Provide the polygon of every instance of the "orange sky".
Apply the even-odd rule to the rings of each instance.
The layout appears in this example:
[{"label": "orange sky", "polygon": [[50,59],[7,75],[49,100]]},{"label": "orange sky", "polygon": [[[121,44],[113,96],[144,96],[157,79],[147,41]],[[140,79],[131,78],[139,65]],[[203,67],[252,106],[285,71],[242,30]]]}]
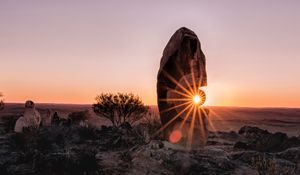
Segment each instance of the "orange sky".
[{"label": "orange sky", "polygon": [[102,92],[131,92],[141,96],[145,104],[156,104],[156,78],[163,49],[171,36],[179,27],[185,26],[193,30],[198,36],[207,59],[208,86],[204,88],[207,95],[206,105],[247,106],[266,107],[300,107],[300,68],[300,52],[299,48],[300,42],[300,13],[298,1],[283,2],[279,1],[254,1],[244,2],[238,1],[216,2],[208,1],[170,2],[134,1],[129,2],[106,1],[93,1],[88,3],[84,1],[35,1],[17,2],[6,0],[0,2],[0,63],[1,67],[0,88],[6,102],[23,102],[29,98],[36,102],[61,103],[93,103],[96,95]]}]

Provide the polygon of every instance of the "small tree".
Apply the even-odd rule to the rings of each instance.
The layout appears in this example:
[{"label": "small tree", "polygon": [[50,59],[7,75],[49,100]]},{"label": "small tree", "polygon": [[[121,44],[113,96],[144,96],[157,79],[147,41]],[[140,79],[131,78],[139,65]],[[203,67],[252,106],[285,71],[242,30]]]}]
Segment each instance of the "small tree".
[{"label": "small tree", "polygon": [[123,123],[127,122],[131,124],[132,124],[137,121],[143,117],[143,115],[147,113],[148,109],[142,102],[139,97],[134,95],[131,93],[128,94],[126,93],[110,94],[112,93],[102,93],[96,97],[96,102],[93,106],[94,111],[97,115],[102,116],[107,118],[111,121],[114,126],[118,126]]}]

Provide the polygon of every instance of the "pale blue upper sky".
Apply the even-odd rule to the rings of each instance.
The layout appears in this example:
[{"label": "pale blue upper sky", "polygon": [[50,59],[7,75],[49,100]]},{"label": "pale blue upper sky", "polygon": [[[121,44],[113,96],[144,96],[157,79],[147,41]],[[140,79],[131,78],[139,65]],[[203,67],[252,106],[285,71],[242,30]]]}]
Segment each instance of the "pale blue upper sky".
[{"label": "pale blue upper sky", "polygon": [[171,36],[178,28],[185,26],[193,30],[198,36],[207,59],[208,86],[206,90],[208,97],[207,105],[262,106],[279,106],[300,107],[300,48],[300,1],[293,0],[281,1],[277,0],[253,1],[210,1],[139,1],[87,1],[63,0],[27,1],[1,0],[0,5],[0,56],[1,64],[0,91],[4,93],[6,101],[22,102],[29,98],[39,102],[92,103],[95,96],[101,92],[132,92],[140,95],[147,104],[156,104],[156,76],[163,49]]}]

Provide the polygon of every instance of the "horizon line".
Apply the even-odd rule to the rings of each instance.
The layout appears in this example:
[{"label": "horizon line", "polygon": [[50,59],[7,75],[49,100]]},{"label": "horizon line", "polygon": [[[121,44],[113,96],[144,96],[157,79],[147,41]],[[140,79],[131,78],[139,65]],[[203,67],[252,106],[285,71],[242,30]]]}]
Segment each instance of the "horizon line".
[{"label": "horizon line", "polygon": [[[263,109],[272,108],[278,108],[295,109],[300,109],[300,107],[296,107],[280,106],[248,106],[242,106],[226,105],[205,105],[202,107],[221,107],[238,108],[259,108]],[[35,104],[54,105],[93,105],[93,103],[70,103],[54,102],[42,102],[36,103],[35,101]],[[5,102],[5,104],[24,104],[24,102]],[[144,104],[147,106],[159,106],[156,104]]]}]

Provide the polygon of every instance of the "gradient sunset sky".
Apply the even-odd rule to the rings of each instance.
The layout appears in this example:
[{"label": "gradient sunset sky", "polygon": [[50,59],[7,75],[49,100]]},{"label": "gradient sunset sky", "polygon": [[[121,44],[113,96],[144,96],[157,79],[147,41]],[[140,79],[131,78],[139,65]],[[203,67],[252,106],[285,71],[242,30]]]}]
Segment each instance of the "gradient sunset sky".
[{"label": "gradient sunset sky", "polygon": [[163,49],[171,36],[177,29],[183,26],[187,27],[194,31],[198,36],[207,59],[208,86],[204,88],[207,95],[207,105],[275,107],[300,107],[300,1],[293,0],[281,1],[272,0],[256,1],[210,1],[143,1],[139,0],[133,1],[124,0],[116,1],[85,1],[67,0],[29,1],[0,0],[0,63],[1,67],[0,88],[6,102],[23,102],[27,99],[31,99],[36,102],[59,103],[93,103],[96,95],[102,92],[131,92],[140,96],[146,104],[156,104],[156,78]]}]

